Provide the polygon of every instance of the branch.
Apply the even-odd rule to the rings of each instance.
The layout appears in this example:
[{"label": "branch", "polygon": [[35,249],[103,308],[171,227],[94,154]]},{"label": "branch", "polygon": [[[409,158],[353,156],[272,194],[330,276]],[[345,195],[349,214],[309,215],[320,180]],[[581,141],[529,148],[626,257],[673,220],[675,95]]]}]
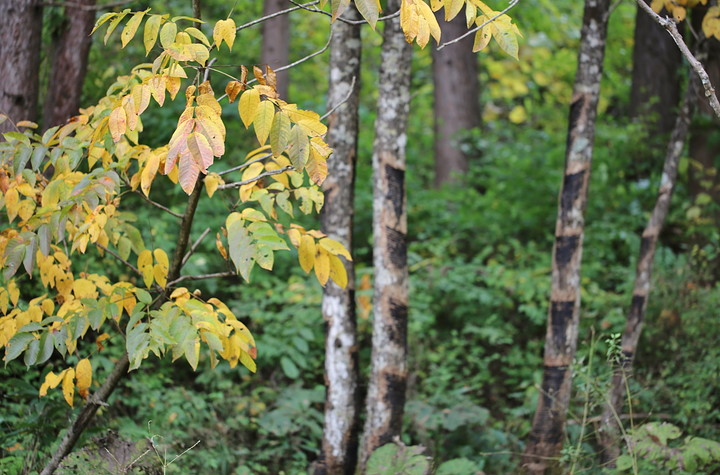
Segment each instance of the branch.
[{"label": "branch", "polygon": [[[297,6],[297,8],[301,8],[308,11],[323,14],[332,18],[332,14],[316,7],[310,8],[308,6],[319,2],[314,2],[311,4],[306,4],[302,5],[298,3],[293,0],[289,0],[290,2]],[[341,17],[337,17],[336,20],[337,20],[350,25],[355,25],[368,24],[367,20],[348,20]],[[399,10],[394,13],[386,16],[381,17],[376,21],[385,21],[396,17],[400,15],[400,11]]]},{"label": "branch", "polygon": [[276,12],[257,19],[242,25],[236,27],[236,32],[241,30],[282,15],[301,9],[314,5],[319,3],[319,0],[317,0],[307,3],[301,5],[294,2],[291,2],[297,6]]},{"label": "branch", "polygon": [[167,284],[167,287],[171,287],[175,285],[180,282],[187,280],[200,280],[214,278],[221,278],[225,277],[236,276],[237,273],[229,271],[225,271],[227,272],[222,272],[206,274],[194,275],[187,275],[181,276]]},{"label": "branch", "polygon": [[347,94],[339,103],[334,106],[329,110],[322,116],[321,116],[319,120],[322,121],[324,120],[336,111],[340,107],[349,100],[354,90],[355,86],[356,77],[353,75],[351,82],[349,90]]},{"label": "branch", "polygon": [[210,231],[211,230],[208,226],[205,230],[193,244],[188,252],[186,253],[181,262],[181,266],[184,266],[187,262],[198,246],[205,237]]},{"label": "branch", "polygon": [[698,75],[703,87],[709,103],[718,118],[720,118],[720,105],[709,77],[702,65],[691,52],[685,43],[677,28],[675,22],[667,18],[663,18],[652,10],[643,0],[635,0],[639,7],[652,17],[654,21],[666,29],[673,39],[681,52]]},{"label": "branch", "polygon": [[264,160],[264,159],[272,157],[272,154],[266,154],[248,162],[217,173],[217,174],[222,176],[223,175],[239,170],[248,166],[254,163]]},{"label": "branch", "polygon": [[218,186],[218,190],[225,189],[239,188],[240,187],[257,181],[265,177],[279,174],[283,173],[287,171],[294,170],[294,167],[290,166],[287,166],[282,168],[274,170],[267,171],[253,178],[237,182],[230,183]]},{"label": "branch", "polygon": [[438,51],[449,45],[456,43],[478,31],[488,24],[492,22],[498,18],[506,13],[518,4],[519,0],[511,0],[510,4],[503,10],[491,18],[467,32],[459,37],[444,43],[438,46],[437,49]]},{"label": "branch", "polygon": [[148,197],[140,190],[135,189],[135,193],[139,194],[142,198],[150,204],[160,209],[177,218],[182,219],[184,216],[171,210],[163,205],[152,200]]},{"label": "branch", "polygon": [[114,257],[132,270],[139,275],[142,276],[142,274],[139,269],[110,249],[98,243],[95,243],[96,246]]}]

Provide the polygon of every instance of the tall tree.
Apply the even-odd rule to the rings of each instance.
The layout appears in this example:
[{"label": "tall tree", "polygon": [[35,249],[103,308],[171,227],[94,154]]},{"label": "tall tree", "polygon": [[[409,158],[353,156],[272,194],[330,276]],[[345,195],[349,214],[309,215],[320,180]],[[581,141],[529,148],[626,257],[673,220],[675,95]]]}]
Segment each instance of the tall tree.
[{"label": "tall tree", "polygon": [[[465,39],[440,50],[433,48],[432,54],[433,62],[433,70],[435,113],[434,131],[435,135],[435,185],[440,186],[468,170],[468,156],[462,150],[459,143],[461,132],[480,126],[481,118],[479,95],[477,56],[472,50],[473,38],[471,34]],[[467,32],[465,15],[458,15],[449,23],[438,17],[442,38],[450,40],[459,37]]]},{"label": "tall tree", "polygon": [[42,22],[42,6],[40,0],[2,0],[0,4],[0,17],[3,23],[0,33],[0,83],[0,113],[8,115],[11,120],[0,124],[0,133],[15,129],[11,122],[23,120],[37,120],[38,80]]},{"label": "tall tree", "polygon": [[83,82],[87,69],[88,54],[91,46],[91,39],[89,35],[95,20],[95,8],[96,0],[79,0],[66,6],[63,24],[53,35],[51,43],[51,65],[48,84],[48,89],[44,104],[43,125],[45,129],[64,123],[69,118],[77,113],[79,108]]},{"label": "tall tree", "polygon": [[[400,434],[404,407],[407,373],[406,355],[407,351],[408,278],[406,241],[407,223],[405,181],[405,149],[407,120],[409,109],[412,48],[406,40],[400,25],[400,19],[396,17],[385,21],[379,81],[378,104],[372,162],[373,169],[374,297],[374,313],[370,378],[367,399],[367,413],[360,456],[361,474],[372,451]],[[400,0],[388,0],[387,11],[392,13],[400,8]]]},{"label": "tall tree", "polygon": [[662,176],[655,205],[642,236],[632,300],[624,332],[622,336],[622,354],[614,369],[611,385],[601,418],[600,440],[602,461],[610,466],[614,466],[614,462],[619,455],[620,449],[618,442],[618,415],[621,413],[626,394],[626,381],[631,372],[634,358],[641,333],[651,287],[652,264],[659,235],[667,215],[677,175],[679,161],[684,149],[689,128],[691,103],[694,98],[693,88],[689,87],[676,122],[671,138],[668,144]]},{"label": "tall tree", "polygon": [[[333,25],[331,44],[328,108],[333,111],[328,118],[328,132],[325,140],[335,150],[328,160],[328,176],[323,184],[325,199],[321,216],[322,230],[352,252],[353,214],[355,171],[358,135],[358,116],[361,49],[360,26],[337,21]],[[322,311],[326,327],[326,345],[325,368],[326,396],[322,454],[315,474],[353,474],[357,460],[358,438],[358,362],[354,289],[354,264],[346,259],[345,264],[348,282],[344,290],[331,281],[324,289]],[[351,6],[342,17],[351,20],[360,20],[360,14]]]},{"label": "tall tree", "polygon": [[541,474],[551,467],[551,459],[558,456],[563,442],[566,418],[571,392],[571,365],[576,352],[580,310],[580,273],[584,227],[584,214],[587,198],[598,104],[609,13],[609,0],[586,0],[584,10],[577,70],[569,116],[564,177],[559,202],[553,251],[551,293],[545,345],[543,378],[536,411],[522,463],[530,473]]},{"label": "tall tree", "polygon": [[[290,21],[288,14],[283,14],[263,22],[262,31],[263,38],[262,45],[261,62],[275,69],[288,64],[289,54],[289,43]],[[285,0],[264,0],[263,17],[278,12],[288,7],[288,2]],[[277,90],[281,98],[287,99],[288,95],[289,72],[286,70],[277,73]]]},{"label": "tall tree", "polygon": [[641,120],[646,125],[648,134],[652,138],[651,143],[659,146],[647,148],[647,152],[660,157],[662,148],[674,127],[677,107],[680,101],[680,86],[681,54],[673,40],[662,27],[655,22],[648,14],[637,7],[634,37],[632,81],[629,116]]}]

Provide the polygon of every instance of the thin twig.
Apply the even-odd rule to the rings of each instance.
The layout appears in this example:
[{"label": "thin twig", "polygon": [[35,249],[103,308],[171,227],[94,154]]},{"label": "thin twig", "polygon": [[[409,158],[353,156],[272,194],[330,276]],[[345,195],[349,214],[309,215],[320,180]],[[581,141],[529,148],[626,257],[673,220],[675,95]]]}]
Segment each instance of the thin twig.
[{"label": "thin twig", "polygon": [[[320,13],[332,18],[332,14],[316,7],[310,8],[306,5],[312,5],[310,4],[301,5],[293,0],[288,0],[292,3],[298,7],[308,11],[316,13]],[[366,24],[369,22],[366,20],[349,20],[345,19],[340,16],[335,19],[337,20],[350,25],[357,25]],[[394,18],[400,15],[400,11],[398,9],[395,13],[378,18],[378,22],[382,21],[386,21],[390,19]],[[317,1],[312,3],[318,3]]]},{"label": "thin twig", "polygon": [[179,458],[186,453],[191,450],[201,442],[199,439],[197,442],[180,454],[178,455],[174,458],[168,463],[167,462],[167,466],[171,465],[174,462]]},{"label": "thin twig", "polygon": [[150,204],[160,209],[177,218],[182,219],[183,215],[175,212],[161,204],[154,201],[150,199],[140,190],[135,189],[135,193],[139,194],[142,198]]},{"label": "thin twig", "polygon": [[320,121],[324,120],[336,111],[340,107],[349,100],[353,92],[355,87],[356,78],[357,77],[353,76],[351,82],[350,87],[347,94],[339,103],[335,105],[322,116],[320,117]]},{"label": "thin twig", "polygon": [[236,27],[236,31],[242,30],[271,19],[291,12],[311,6],[319,3],[319,0],[316,0],[302,5],[292,2],[297,6],[276,12],[262,17],[242,25]]},{"label": "thin twig", "polygon": [[125,5],[134,1],[135,0],[125,0],[107,4],[95,5],[88,5],[75,2],[68,1],[60,2],[44,2],[40,5],[47,6],[68,7],[80,10],[87,11],[95,11],[107,9],[111,9],[116,7]]},{"label": "thin twig", "polygon": [[290,166],[287,166],[282,168],[274,170],[267,171],[253,178],[237,182],[230,183],[218,186],[218,190],[223,189],[227,189],[238,188],[245,185],[255,182],[265,177],[266,177],[283,173],[287,171],[294,170],[294,167]]},{"label": "thin twig", "polygon": [[226,271],[224,272],[212,273],[208,274],[188,275],[181,276],[171,282],[168,283],[167,286],[169,288],[183,281],[188,280],[201,280],[215,278],[219,278],[235,276],[238,275],[234,272]]},{"label": "thin twig", "polygon": [[695,57],[689,49],[680,34],[674,21],[668,18],[663,18],[652,10],[643,0],[635,0],[639,7],[652,17],[654,21],[666,29],[673,39],[682,53],[698,76],[702,84],[709,103],[718,118],[720,118],[720,103],[716,95],[713,86],[707,73],[700,62]]},{"label": "thin twig", "polygon": [[223,175],[245,168],[250,165],[254,163],[259,162],[266,159],[271,157],[273,154],[267,154],[259,157],[246,163],[231,168],[223,171],[217,172],[218,175]]},{"label": "thin twig", "polygon": [[193,244],[183,258],[181,262],[181,266],[185,265],[189,259],[201,242],[210,231],[211,230],[208,226],[205,230]]},{"label": "thin twig", "polygon": [[506,13],[518,4],[519,0],[511,0],[510,4],[505,9],[498,13],[494,16],[486,21],[465,33],[459,37],[444,43],[443,43],[437,47],[437,50],[440,50],[449,45],[456,43],[478,31],[488,24],[492,22],[498,18]]},{"label": "thin twig", "polygon": [[142,275],[139,269],[123,258],[112,250],[98,243],[95,243],[96,246],[114,257],[135,272],[140,275]]}]

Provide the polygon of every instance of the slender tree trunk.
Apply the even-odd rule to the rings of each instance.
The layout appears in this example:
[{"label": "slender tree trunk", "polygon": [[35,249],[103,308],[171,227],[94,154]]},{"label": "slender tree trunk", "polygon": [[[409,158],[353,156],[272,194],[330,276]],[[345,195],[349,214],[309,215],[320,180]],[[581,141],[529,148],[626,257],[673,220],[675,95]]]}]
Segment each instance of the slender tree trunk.
[{"label": "slender tree trunk", "polygon": [[[365,465],[372,451],[380,446],[389,442],[401,432],[407,376],[406,356],[407,350],[408,278],[406,241],[407,223],[405,183],[405,155],[406,129],[410,98],[409,89],[410,84],[412,47],[406,40],[398,22],[400,18],[396,17],[384,23],[384,39],[381,56],[377,118],[375,126],[375,138],[372,162],[374,187],[373,218],[374,248],[374,312],[371,371],[367,399],[367,413],[360,456],[360,473],[364,472]],[[400,0],[389,0],[387,12],[396,12],[400,6]]]},{"label": "slender tree trunk", "polygon": [[[65,21],[58,33],[52,37],[52,59],[48,89],[44,105],[43,128],[47,129],[53,126],[62,124],[72,116],[77,114],[79,108],[83,83],[87,69],[87,63],[91,42],[90,32],[94,24],[95,18],[95,10],[70,5],[65,7]],[[96,5],[96,0],[77,0],[77,4],[89,7]]]},{"label": "slender tree trunk", "polygon": [[631,305],[622,339],[622,356],[613,373],[612,382],[601,418],[600,440],[601,450],[601,461],[613,468],[619,453],[618,415],[621,414],[626,395],[626,381],[632,370],[632,366],[642,328],[650,290],[653,259],[659,235],[667,215],[677,175],[678,164],[685,146],[690,122],[690,105],[693,95],[692,87],[689,87],[669,142],[667,148],[661,181],[655,205],[642,236]]},{"label": "slender tree trunk", "polygon": [[40,0],[0,0],[0,18],[2,22],[0,33],[0,111],[11,119],[0,124],[0,133],[14,130],[13,123],[23,120],[35,121],[37,117],[38,79],[42,23],[42,8]]},{"label": "slender tree trunk", "polygon": [[[477,55],[472,52],[473,36],[468,36],[465,40],[438,51],[432,48],[435,113],[434,131],[435,135],[435,185],[438,187],[457,178],[468,170],[468,156],[460,148],[460,134],[464,131],[480,126],[481,118],[479,95]],[[447,40],[458,37],[467,32],[465,16],[461,14],[448,23],[437,14],[443,38]]]},{"label": "slender tree trunk", "polygon": [[[287,65],[289,58],[289,43],[290,21],[289,16],[285,14],[263,22],[262,30],[263,38],[262,45],[261,62],[268,65],[274,69]],[[282,10],[288,8],[289,4],[286,0],[264,0],[263,16],[271,14]],[[281,98],[287,99],[288,95],[289,74],[287,70],[277,72],[277,90]]]},{"label": "slender tree trunk", "polygon": [[530,474],[543,474],[547,468],[558,468],[551,459],[558,456],[563,443],[566,417],[571,395],[571,365],[576,352],[579,321],[580,297],[580,273],[584,227],[584,211],[586,206],[597,111],[609,13],[609,0],[586,0],[585,5],[577,70],[569,119],[564,179],[560,195],[553,252],[551,296],[545,345],[543,378],[536,411],[523,460],[524,466]]},{"label": "slender tree trunk", "polygon": [[[355,290],[354,266],[352,261],[344,261],[348,279],[347,287],[343,289],[331,282],[324,289],[322,310],[326,328],[326,345],[325,368],[326,396],[322,454],[314,474],[353,474],[357,461],[358,437],[358,356],[354,294]],[[361,49],[360,26],[336,21],[333,25],[333,36],[331,41],[330,74],[328,97],[328,109],[338,108],[330,115],[327,142],[335,150],[328,160],[329,174],[323,185],[325,197],[321,218],[323,231],[352,251],[355,169],[358,135],[358,117]],[[354,7],[346,11],[345,18],[355,20],[361,19]]]},{"label": "slender tree trunk", "polygon": [[630,117],[642,121],[646,126],[652,147],[646,149],[647,157],[660,156],[674,126],[677,113],[675,109],[680,101],[680,74],[682,62],[682,56],[671,36],[644,11],[637,6],[634,40],[632,82],[630,102]]}]

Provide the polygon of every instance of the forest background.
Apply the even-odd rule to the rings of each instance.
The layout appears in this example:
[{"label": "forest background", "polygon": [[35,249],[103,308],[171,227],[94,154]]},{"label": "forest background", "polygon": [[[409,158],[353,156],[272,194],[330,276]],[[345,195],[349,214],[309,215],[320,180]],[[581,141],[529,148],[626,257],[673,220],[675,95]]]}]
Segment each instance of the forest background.
[{"label": "forest background", "polygon": [[[432,133],[441,114],[436,93],[453,78],[453,69],[433,76],[433,43],[425,49],[414,48],[407,140],[407,261],[409,273],[408,377],[402,439],[407,446],[422,445],[441,473],[511,473],[519,467],[540,391],[555,223],[583,10],[576,1],[525,1],[509,12],[523,33],[517,61],[495,48],[471,57],[477,65],[478,126],[453,136],[469,165],[460,177],[449,174],[440,157],[444,137]],[[323,436],[325,334],[321,311],[322,287],[303,273],[291,255],[278,255],[272,274],[256,269],[249,284],[236,277],[193,282],[193,289],[226,302],[253,333],[258,348],[257,373],[221,364],[211,370],[209,360],[201,356],[198,370],[153,357],[123,380],[77,447],[111,429],[142,455],[150,438],[155,449],[141,461],[151,465],[166,450],[169,473],[305,473],[319,457]],[[641,17],[632,1],[612,4],[602,79],[583,249],[581,318],[566,436],[559,461],[565,472],[600,471],[596,436],[633,290],[640,238],[656,199],[667,144],[688,72],[674,46],[654,50],[666,33]],[[651,439],[653,456],[615,469],[645,473],[682,473],[693,438],[720,440],[720,324],[718,320],[718,179],[715,167],[720,148],[718,121],[697,105],[670,210],[658,244],[646,319],[621,419],[637,446]],[[58,390],[38,399],[37,393],[48,367],[24,367],[18,359],[0,370],[0,466],[9,473],[31,473],[45,464],[74,413]],[[372,157],[382,33],[363,27],[353,256],[356,270],[357,342],[363,388],[368,377],[371,356],[373,264],[372,231]],[[103,45],[93,39],[80,104],[96,103],[116,77],[145,59],[141,43]],[[289,69],[287,97],[303,109],[326,111],[329,51]],[[289,13],[289,62],[324,48],[331,24],[325,15],[300,10]],[[62,5],[44,6],[40,71],[41,108],[52,81],[52,49],[67,20]],[[183,105],[178,101],[143,117],[145,143],[159,147],[169,142]],[[157,214],[138,197],[134,213],[146,240],[162,244],[174,239],[174,217]],[[200,242],[187,266],[189,273],[205,274],[218,267],[219,257],[212,238]],[[240,62],[249,65],[262,63],[263,29],[244,31]],[[193,16],[189,1],[172,0],[163,2],[125,2],[122,7]],[[157,182],[153,197],[180,213],[188,197],[176,185]],[[111,346],[95,356],[98,373],[109,372],[123,348]],[[237,139],[222,166],[257,147],[250,133]],[[228,16],[228,1],[204,0],[202,18],[217,19]],[[232,12],[237,25],[263,16],[263,5],[259,1]],[[222,220],[227,211],[200,201],[198,223]],[[107,273],[137,281],[122,264],[106,258],[101,264]],[[720,61],[713,43],[703,62],[717,84]],[[97,443],[71,456],[71,463],[93,466]],[[698,460],[710,474],[720,458],[716,445]],[[315,216],[300,218],[307,227],[318,227]],[[225,121],[228,129],[242,127],[238,118]],[[473,109],[467,95],[458,101]]]}]

